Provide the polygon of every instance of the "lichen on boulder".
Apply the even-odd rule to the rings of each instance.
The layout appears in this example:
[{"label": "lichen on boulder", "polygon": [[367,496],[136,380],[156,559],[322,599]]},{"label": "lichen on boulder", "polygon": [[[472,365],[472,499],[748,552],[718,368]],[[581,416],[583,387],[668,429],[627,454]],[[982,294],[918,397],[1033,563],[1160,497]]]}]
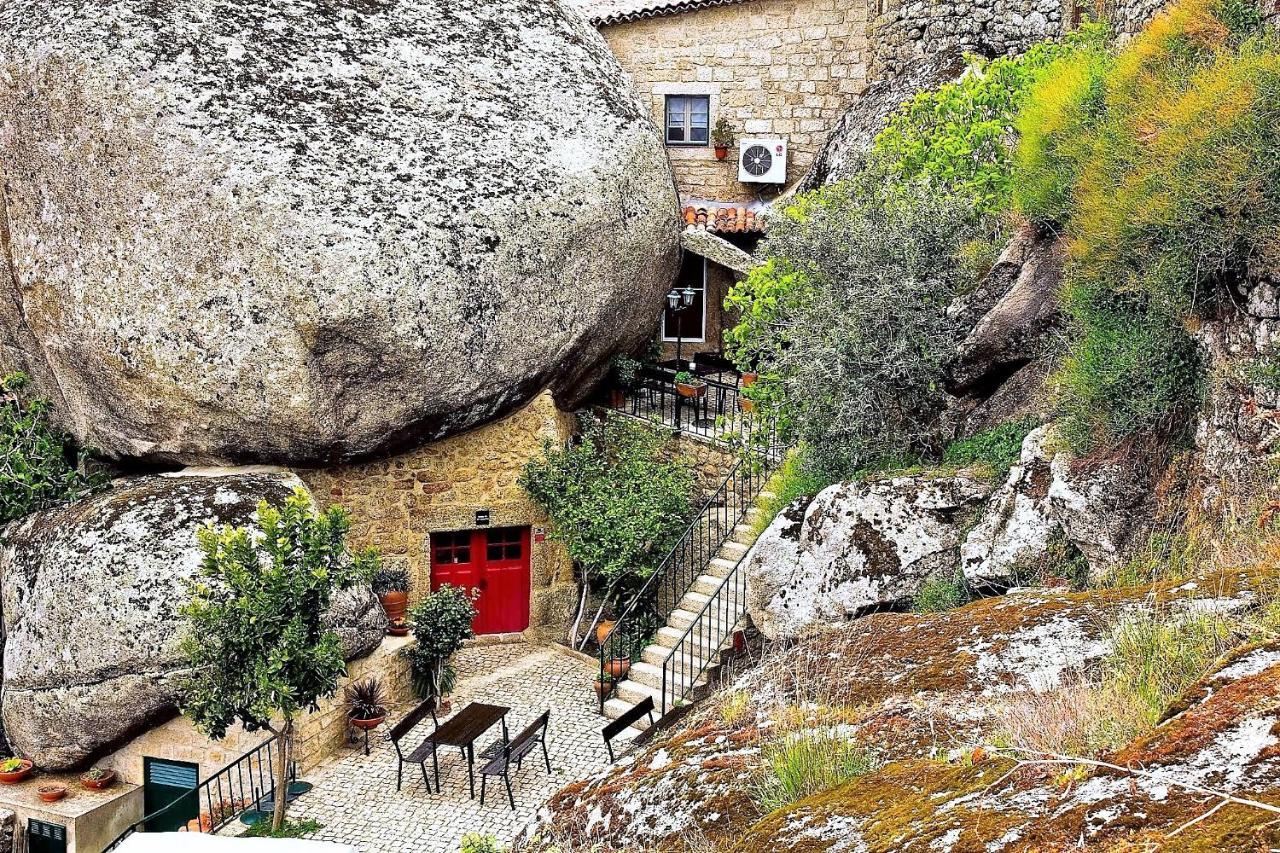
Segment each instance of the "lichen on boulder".
[{"label": "lichen on boulder", "polygon": [[[177,610],[186,597],[185,582],[198,576],[203,557],[196,531],[204,524],[243,526],[252,523],[258,502],[282,503],[302,482],[286,471],[233,471],[147,476],[118,481],[111,490],[77,503],[39,513],[8,526],[0,553],[0,576],[5,634],[2,709],[6,732],[15,749],[48,770],[80,765],[174,712],[177,686],[185,665],[179,647],[183,624]],[[335,600],[329,618],[349,659],[369,653],[385,635],[385,616],[370,588],[343,591]]]},{"label": "lichen on boulder", "polygon": [[246,463],[319,464],[373,455],[467,430],[516,409],[548,386],[566,406],[580,398],[609,356],[649,336],[679,259],[678,203],[662,140],[604,41],[582,17],[556,0],[414,0],[396,3],[117,2],[17,0],[0,5],[0,241],[0,265],[0,343],[41,385],[77,438],[111,457],[194,464]]},{"label": "lichen on boulder", "polygon": [[747,607],[757,627],[770,639],[792,639],[820,632],[875,607],[910,600],[932,573],[956,571],[963,528],[991,491],[986,481],[961,474],[953,477],[906,476],[831,486],[807,504],[789,506],[766,530],[745,559]]}]

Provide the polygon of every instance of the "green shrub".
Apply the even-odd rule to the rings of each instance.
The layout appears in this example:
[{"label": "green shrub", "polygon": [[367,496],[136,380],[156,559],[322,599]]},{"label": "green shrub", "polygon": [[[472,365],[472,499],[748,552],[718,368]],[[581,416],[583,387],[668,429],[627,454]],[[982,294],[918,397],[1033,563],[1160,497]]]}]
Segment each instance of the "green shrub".
[{"label": "green shrub", "polygon": [[1274,269],[1280,256],[1280,57],[1275,36],[1259,33],[1257,12],[1244,0],[1180,0],[1118,52],[1086,51],[1063,59],[1050,68],[1030,98],[1018,122],[1022,136],[1015,163],[1019,208],[1033,219],[1061,224],[1071,238],[1065,303],[1073,322],[1072,342],[1060,376],[1067,422],[1065,435],[1077,451],[1111,447],[1140,434],[1182,430],[1198,401],[1199,364],[1186,325],[1226,296],[1227,287],[1249,269]]},{"label": "green shrub", "polygon": [[1087,24],[1061,40],[1041,42],[1017,57],[991,60],[972,58],[970,70],[961,80],[919,94],[891,118],[874,143],[870,159],[901,182],[927,181],[938,189],[972,201],[975,212],[994,215],[1009,210],[1013,180],[1009,141],[1019,109],[1036,83],[1050,66],[1064,57],[1097,50],[1109,33],[1104,25]]},{"label": "green shrub", "polygon": [[52,506],[81,499],[106,484],[106,477],[80,473],[88,453],[74,449],[71,438],[53,425],[49,419],[49,403],[39,398],[24,399],[22,395],[29,378],[20,373],[10,373],[0,380],[0,457],[0,524]]},{"label": "green shrub", "polygon": [[960,468],[977,467],[984,468],[994,480],[1004,480],[1009,470],[1020,458],[1022,444],[1028,434],[1039,425],[1035,418],[1023,418],[1004,423],[971,437],[955,441],[946,449],[943,458],[945,464]]},{"label": "green shrub", "polygon": [[473,636],[472,625],[477,613],[474,603],[479,593],[446,584],[423,598],[411,608],[409,615],[416,643],[401,652],[409,661],[415,691],[420,698],[432,698],[446,695],[452,685],[453,675],[450,658],[461,648],[463,641]]},{"label": "green shrub", "polygon": [[874,754],[834,734],[820,733],[801,733],[786,736],[762,749],[765,774],[755,787],[755,799],[761,811],[767,814],[812,795],[838,786],[876,769],[879,764]]},{"label": "green shrub", "polygon": [[257,838],[283,838],[302,839],[324,828],[323,825],[311,818],[295,822],[287,819],[279,829],[273,829],[270,820],[261,820],[254,824],[244,833],[244,837]]},{"label": "green shrub", "polygon": [[461,840],[460,853],[506,853],[508,848],[500,844],[495,836],[481,833],[467,833]]},{"label": "green shrub", "polygon": [[912,602],[912,610],[917,613],[930,613],[943,612],[955,609],[969,602],[971,597],[963,577],[957,573],[934,573],[927,577]]},{"label": "green shrub", "polygon": [[742,322],[726,335],[730,353],[739,364],[759,367],[761,392],[770,403],[756,408],[763,418],[775,417],[790,438],[806,444],[810,470],[835,481],[878,458],[916,453],[933,441],[932,426],[943,404],[943,364],[951,354],[953,323],[945,313],[964,275],[952,258],[977,232],[970,207],[916,185],[887,190],[879,181],[865,177],[802,196],[774,224],[758,253],[766,263],[731,290],[726,305],[741,312]]},{"label": "green shrub", "polygon": [[806,457],[807,449],[801,446],[790,453],[765,487],[765,491],[771,493],[770,497],[760,497],[756,503],[761,515],[755,525],[755,532],[757,536],[765,530],[783,509],[801,497],[812,498],[836,481],[810,469]]}]

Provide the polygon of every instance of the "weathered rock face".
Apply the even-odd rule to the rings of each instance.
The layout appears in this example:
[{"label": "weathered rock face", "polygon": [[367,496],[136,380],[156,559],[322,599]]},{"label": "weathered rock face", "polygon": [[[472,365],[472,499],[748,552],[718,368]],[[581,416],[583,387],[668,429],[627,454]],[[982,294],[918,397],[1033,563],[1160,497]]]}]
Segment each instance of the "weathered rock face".
[{"label": "weathered rock face", "polygon": [[748,612],[761,632],[771,639],[792,639],[820,632],[876,606],[895,603],[912,597],[931,573],[956,569],[962,527],[991,489],[984,482],[964,476],[942,479],[915,477],[836,485],[820,493],[807,507],[797,503],[786,509],[767,529],[746,558]]},{"label": "weathered rock face", "polygon": [[[16,751],[48,769],[70,768],[119,743],[173,711],[177,678],[182,672],[178,607],[185,596],[184,580],[197,576],[202,558],[195,532],[205,523],[245,525],[251,521],[258,501],[282,502],[301,482],[291,474],[263,471],[210,475],[163,475],[120,481],[109,491],[76,504],[39,513],[9,527],[0,556],[5,642],[2,708],[6,731]],[[343,592],[330,614],[349,658],[367,654],[382,638],[386,620],[370,589]]]},{"label": "weathered rock face", "polygon": [[1129,464],[1122,458],[1080,469],[1069,454],[1060,449],[1052,427],[1041,427],[1025,438],[1019,463],[1012,468],[1007,482],[994,494],[976,527],[968,534],[961,548],[962,565],[966,578],[976,586],[1006,586],[1026,579],[1022,576],[1046,559],[1055,540],[1061,540],[1079,550],[1089,563],[1091,573],[1097,577],[1126,557],[1128,545],[1141,540],[1153,501],[1152,482],[1160,474],[1141,463]]},{"label": "weathered rock face", "polygon": [[323,4],[235,0],[218,4],[16,0],[0,7],[0,241],[12,269],[0,279],[0,319],[10,355],[18,348],[79,439],[111,456],[201,464],[222,460],[317,463],[353,458],[466,430],[519,406],[548,385],[567,403],[608,355],[649,335],[678,260],[679,223],[673,182],[661,140],[604,42],[582,18],[553,0],[425,0]]}]

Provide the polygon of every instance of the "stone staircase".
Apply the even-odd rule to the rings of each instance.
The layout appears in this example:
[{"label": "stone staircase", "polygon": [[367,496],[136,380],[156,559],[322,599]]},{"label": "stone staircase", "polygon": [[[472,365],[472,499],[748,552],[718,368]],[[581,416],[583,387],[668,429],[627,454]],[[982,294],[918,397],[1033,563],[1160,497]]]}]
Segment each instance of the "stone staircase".
[{"label": "stone staircase", "polygon": [[[732,618],[740,620],[745,608],[746,573],[735,570],[755,542],[754,527],[762,513],[753,505],[745,514],[669,616],[666,625],[657,632],[653,642],[644,649],[640,660],[633,660],[627,678],[618,682],[613,696],[604,703],[604,714],[611,719],[616,719],[646,697],[653,696],[656,708],[655,719],[662,713],[663,664],[681,649],[667,675],[667,700],[668,710],[686,695],[689,689],[704,686],[715,676],[720,666],[719,655],[732,644]],[[728,598],[744,604],[731,610],[730,624],[720,614],[709,611],[682,647],[681,641],[709,601],[723,586]],[[648,727],[648,719],[642,719],[635,727],[641,730]],[[770,492],[761,492],[760,497],[773,497]]]}]

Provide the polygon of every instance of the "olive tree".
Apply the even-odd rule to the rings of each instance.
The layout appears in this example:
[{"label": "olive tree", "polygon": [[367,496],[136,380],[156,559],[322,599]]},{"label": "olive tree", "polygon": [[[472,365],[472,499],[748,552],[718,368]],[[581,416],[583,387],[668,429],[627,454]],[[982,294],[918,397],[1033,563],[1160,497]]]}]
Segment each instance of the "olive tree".
[{"label": "olive tree", "polygon": [[181,687],[180,708],[204,734],[220,740],[237,721],[248,731],[266,730],[278,736],[273,756],[277,783],[272,829],[277,832],[283,824],[287,799],[283,788],[292,756],[295,719],[302,713],[317,710],[319,700],[333,695],[346,668],[339,636],[325,622],[334,592],[371,581],[378,564],[373,552],[352,553],[344,542],[351,523],[341,507],[317,513],[305,491],[298,489],[278,509],[264,501],[258,505],[256,528],[204,527],[198,533],[204,556],[200,577],[190,583],[189,597],[180,610],[188,621],[181,648],[192,670]]}]

